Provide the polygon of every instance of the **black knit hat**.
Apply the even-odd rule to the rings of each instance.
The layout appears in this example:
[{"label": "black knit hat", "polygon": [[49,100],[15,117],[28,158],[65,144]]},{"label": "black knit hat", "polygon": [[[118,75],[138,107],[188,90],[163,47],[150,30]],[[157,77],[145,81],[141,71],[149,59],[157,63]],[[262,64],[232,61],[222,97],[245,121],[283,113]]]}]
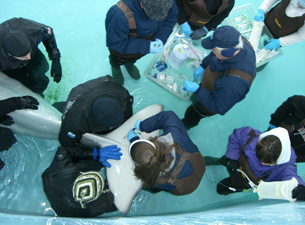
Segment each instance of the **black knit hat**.
[{"label": "black knit hat", "polygon": [[150,19],[158,21],[163,20],[167,17],[168,13],[168,12],[171,8],[173,3],[173,0],[141,0],[141,2],[143,5],[145,12]]},{"label": "black knit hat", "polygon": [[103,97],[105,96],[98,98],[93,102],[92,107],[92,113],[93,117],[98,124],[109,128],[115,128],[121,125],[123,121],[124,118],[124,114],[123,110],[118,102],[114,99],[109,97]]},{"label": "black knit hat", "polygon": [[31,50],[31,46],[30,42],[26,36],[22,33],[17,31],[11,31],[7,32],[2,35],[2,39],[3,49],[5,53],[11,55],[11,56],[20,57],[26,56]]}]

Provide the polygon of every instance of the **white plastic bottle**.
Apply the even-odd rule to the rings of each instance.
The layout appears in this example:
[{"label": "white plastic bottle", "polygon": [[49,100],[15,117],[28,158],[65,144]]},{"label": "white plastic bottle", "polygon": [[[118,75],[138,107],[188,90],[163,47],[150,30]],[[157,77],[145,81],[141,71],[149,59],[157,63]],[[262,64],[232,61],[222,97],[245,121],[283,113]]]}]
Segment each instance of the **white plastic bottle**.
[{"label": "white plastic bottle", "polygon": [[168,61],[172,67],[176,68],[177,69],[182,65],[189,56],[189,46],[185,44],[177,44],[173,49],[169,56]]},{"label": "white plastic bottle", "polygon": [[164,73],[158,73],[160,74],[155,74],[154,77],[155,78],[160,81],[164,83],[171,84],[175,83],[174,82],[174,77],[170,75],[162,74]]}]

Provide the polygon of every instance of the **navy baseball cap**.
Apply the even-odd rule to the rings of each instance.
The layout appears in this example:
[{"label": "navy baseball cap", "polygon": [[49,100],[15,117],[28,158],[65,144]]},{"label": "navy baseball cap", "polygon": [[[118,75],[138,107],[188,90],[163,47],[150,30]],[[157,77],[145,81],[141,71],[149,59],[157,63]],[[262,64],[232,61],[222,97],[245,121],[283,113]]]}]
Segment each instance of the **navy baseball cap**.
[{"label": "navy baseball cap", "polygon": [[218,28],[217,28],[212,35],[202,40],[201,45],[206,49],[212,49],[216,47],[223,48],[232,48],[239,44],[239,38],[241,35],[236,29],[231,26],[222,26]]}]

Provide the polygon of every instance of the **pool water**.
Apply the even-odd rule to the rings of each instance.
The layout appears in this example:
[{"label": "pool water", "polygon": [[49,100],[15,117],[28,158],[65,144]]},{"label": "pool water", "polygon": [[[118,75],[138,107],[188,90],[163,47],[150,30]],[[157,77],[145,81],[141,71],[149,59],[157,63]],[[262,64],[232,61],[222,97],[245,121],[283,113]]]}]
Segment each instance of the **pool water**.
[{"label": "pool water", "polygon": [[[77,85],[91,79],[106,75],[111,73],[108,57],[109,52],[106,47],[105,18],[107,11],[118,0],[90,0],[86,1],[74,0],[54,0],[50,1],[32,0],[1,0],[0,23],[13,17],[22,17],[34,20],[52,27],[62,56],[61,61],[63,72],[63,80],[58,84],[51,80],[48,88],[45,92],[45,100],[51,104],[57,101],[65,101],[71,89]],[[216,115],[202,120],[199,125],[188,132],[192,140],[198,147],[203,156],[211,156],[220,157],[225,153],[228,139],[234,128],[249,126],[263,131],[267,129],[271,113],[285,100],[294,94],[305,95],[304,87],[305,79],[304,69],[305,55],[305,41],[294,45],[282,48],[283,55],[271,61],[262,71],[258,72],[250,91],[245,99],[236,105],[224,116]],[[45,216],[55,216],[42,189],[41,174],[50,164],[59,144],[57,140],[48,140],[22,135],[16,135],[18,142],[7,151],[0,153],[0,157],[6,164],[5,168],[0,171],[0,209],[2,213],[25,215]],[[254,211],[255,204],[272,208],[272,204],[290,205],[291,203],[270,201],[257,201],[257,195],[250,192],[239,193],[227,196],[221,196],[216,193],[216,183],[229,175],[225,168],[220,166],[209,166],[198,188],[192,194],[184,196],[174,196],[164,191],[154,195],[142,190],[135,199],[127,216],[149,216],[200,212],[214,209],[213,213],[206,217],[215,222],[214,215],[219,216],[216,210],[225,207],[227,212],[242,210],[244,204],[250,204],[243,210]],[[122,66],[125,81],[124,85],[134,97],[134,112],[138,112],[145,107],[154,104],[164,104],[164,110],[173,110],[181,119],[190,102],[179,99],[145,77],[143,73],[155,55],[150,54],[137,61],[137,65],[142,75],[140,80],[133,80]],[[305,165],[298,165],[299,176],[305,176]],[[119,216],[125,216],[118,212],[101,215],[102,217]],[[240,6],[249,2],[241,0],[236,0],[235,6]],[[223,214],[222,221],[233,221],[227,214]],[[252,1],[253,6],[257,9],[262,1]],[[247,221],[248,217],[244,215],[240,221]],[[40,48],[45,54],[45,47],[41,44]],[[304,208],[304,203],[298,203],[299,207]],[[293,216],[300,218],[304,216],[298,214]],[[199,222],[201,217],[195,216]],[[1,215],[7,218],[7,214]]]}]

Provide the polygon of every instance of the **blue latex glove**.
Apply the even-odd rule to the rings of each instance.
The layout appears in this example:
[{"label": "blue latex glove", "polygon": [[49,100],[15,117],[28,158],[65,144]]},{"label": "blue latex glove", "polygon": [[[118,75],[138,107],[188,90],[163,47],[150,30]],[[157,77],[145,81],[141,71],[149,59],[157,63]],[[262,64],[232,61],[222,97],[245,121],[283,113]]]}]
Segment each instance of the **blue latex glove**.
[{"label": "blue latex glove", "polygon": [[192,32],[191,28],[188,22],[186,20],[186,22],[180,25],[182,30],[186,36],[190,36]]},{"label": "blue latex glove", "polygon": [[138,136],[133,129],[131,129],[128,134],[127,136],[127,140],[130,142],[133,138],[138,137]]},{"label": "blue latex glove", "polygon": [[140,129],[140,124],[142,121],[141,120],[137,120],[136,124],[135,125],[135,129],[140,130],[138,131],[142,131]]},{"label": "blue latex glove", "polygon": [[273,50],[281,46],[280,45],[279,39],[271,39],[267,42],[269,43],[265,46],[265,49],[269,50]]},{"label": "blue latex glove", "polygon": [[199,83],[198,85],[197,83],[186,80],[184,82],[183,89],[189,91],[187,92],[191,92],[193,93],[197,91],[199,87]]},{"label": "blue latex glove", "polygon": [[270,124],[269,128],[272,129],[276,128],[276,126],[272,124]]},{"label": "blue latex glove", "polygon": [[202,27],[202,28],[197,29],[191,33],[190,37],[195,40],[197,40],[201,38],[202,37],[206,36],[209,31],[208,31],[206,27]]},{"label": "blue latex glove", "polygon": [[265,12],[263,10],[259,9],[258,8],[258,12],[255,16],[254,19],[255,21],[259,21],[263,22],[265,18]]},{"label": "blue latex glove", "polygon": [[200,78],[200,82],[202,79],[202,77],[204,72],[204,68],[201,66],[197,66],[199,67],[196,67],[193,73],[193,78],[195,82],[198,78],[199,76]]},{"label": "blue latex glove", "polygon": [[163,47],[163,42],[159,39],[154,40],[156,41],[151,41],[150,46],[150,53],[156,53],[161,52]]},{"label": "blue latex glove", "polygon": [[94,148],[93,151],[93,159],[98,160],[106,167],[111,167],[111,164],[107,162],[108,159],[112,159],[119,160],[121,159],[122,153],[119,151],[122,150],[115,145],[111,145],[101,148]]}]

